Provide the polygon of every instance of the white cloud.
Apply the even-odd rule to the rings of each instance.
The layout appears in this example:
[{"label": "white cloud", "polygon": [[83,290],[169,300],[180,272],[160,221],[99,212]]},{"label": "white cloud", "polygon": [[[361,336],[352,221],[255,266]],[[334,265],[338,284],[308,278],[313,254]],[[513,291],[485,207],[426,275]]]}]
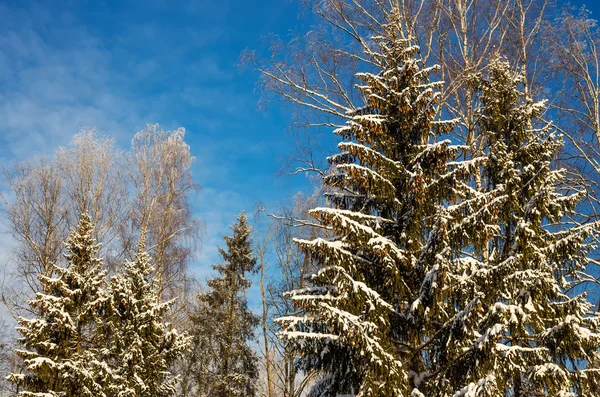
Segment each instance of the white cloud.
[{"label": "white cloud", "polygon": [[21,21],[6,24],[0,38],[0,117],[4,121],[0,133],[3,143],[2,159],[21,160],[37,152],[46,151],[67,143],[71,136],[82,126],[94,125],[101,131],[114,136],[131,131],[133,124],[142,125],[143,112],[130,112],[132,108],[144,109],[121,95],[118,86],[127,78],[111,69],[112,56],[104,49],[100,41],[75,23],[59,29],[69,44],[52,42],[49,24],[60,22],[50,18],[44,10],[36,9],[26,12],[20,9],[3,6],[0,11],[3,16],[2,21]]}]

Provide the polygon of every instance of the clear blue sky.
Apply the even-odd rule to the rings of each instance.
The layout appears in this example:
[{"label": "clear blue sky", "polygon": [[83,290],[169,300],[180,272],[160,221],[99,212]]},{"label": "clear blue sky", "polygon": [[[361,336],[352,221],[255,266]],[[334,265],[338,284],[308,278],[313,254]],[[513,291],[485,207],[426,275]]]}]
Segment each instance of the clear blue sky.
[{"label": "clear blue sky", "polygon": [[[257,109],[258,94],[253,93],[258,76],[251,70],[241,70],[236,64],[241,52],[247,48],[257,48],[261,37],[270,33],[285,36],[291,30],[303,30],[296,3],[288,0],[253,0],[39,1],[18,0],[0,2],[0,163],[7,164],[29,158],[36,153],[50,152],[60,145],[65,145],[80,126],[95,126],[100,134],[114,137],[121,147],[127,147],[134,133],[149,123],[160,123],[164,129],[186,127],[188,144],[197,160],[193,169],[194,178],[203,188],[194,201],[195,209],[206,224],[203,249],[194,268],[198,274],[204,273],[210,262],[216,260],[216,245],[221,243],[220,236],[242,208],[251,212],[258,200],[274,205],[307,185],[303,178],[281,179],[275,176],[280,155],[290,151],[292,140],[284,131],[290,118],[274,105],[267,113]],[[588,0],[587,4],[598,19],[600,6],[597,0]],[[6,236],[1,236],[0,250],[8,245]]]}]

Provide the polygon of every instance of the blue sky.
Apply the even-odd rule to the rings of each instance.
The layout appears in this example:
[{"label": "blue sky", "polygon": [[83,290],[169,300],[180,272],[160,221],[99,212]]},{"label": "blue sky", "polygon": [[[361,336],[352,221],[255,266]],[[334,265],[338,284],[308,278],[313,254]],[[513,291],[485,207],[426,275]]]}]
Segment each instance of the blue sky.
[{"label": "blue sky", "polygon": [[95,126],[99,134],[113,137],[121,147],[126,148],[135,132],[144,128],[147,123],[159,123],[164,129],[187,128],[186,138],[196,159],[193,169],[194,180],[201,185],[201,191],[193,200],[197,214],[205,223],[204,245],[193,268],[201,275],[217,257],[216,246],[238,212],[243,209],[252,212],[258,200],[273,205],[307,185],[302,177],[292,179],[276,177],[281,154],[290,151],[292,140],[285,130],[290,120],[276,105],[266,112],[257,108],[258,95],[254,92],[258,75],[251,68],[243,69],[237,65],[242,50],[258,47],[260,38],[270,33],[285,35],[292,29],[301,27],[296,5],[286,0],[247,1],[243,0],[205,0],[201,1],[78,1],[42,2],[16,1],[0,2],[0,162],[6,166],[67,144],[81,126]]},{"label": "blue sky", "polygon": [[[275,105],[265,112],[257,108],[258,95],[254,91],[258,75],[250,69],[242,70],[237,65],[240,54],[246,48],[258,48],[260,38],[270,33],[284,36],[293,30],[303,30],[296,3],[288,0],[237,0],[57,1],[0,1],[0,149],[0,163],[7,165],[67,144],[81,126],[95,126],[100,134],[112,137],[125,149],[134,134],[148,123],[160,123],[164,129],[187,128],[187,140],[196,159],[193,169],[194,179],[203,189],[193,201],[197,214],[205,222],[206,230],[201,249],[193,268],[198,275],[205,274],[211,262],[217,260],[216,247],[237,213],[242,209],[252,212],[256,203],[261,201],[273,206],[309,185],[303,177],[281,178],[275,176],[280,167],[279,156],[291,151],[292,139],[285,131],[290,118]],[[598,19],[600,5],[595,0],[587,0],[588,5]],[[2,235],[0,250],[8,248],[9,240]]]}]

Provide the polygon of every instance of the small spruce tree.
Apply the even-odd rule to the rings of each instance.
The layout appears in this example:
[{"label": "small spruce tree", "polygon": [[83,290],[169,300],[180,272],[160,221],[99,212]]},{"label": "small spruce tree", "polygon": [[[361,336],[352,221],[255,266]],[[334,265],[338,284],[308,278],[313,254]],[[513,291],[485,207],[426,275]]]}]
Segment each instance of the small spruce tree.
[{"label": "small spruce tree", "polygon": [[18,318],[18,330],[22,336],[20,342],[25,348],[16,352],[23,360],[25,373],[9,375],[9,379],[17,385],[19,396],[104,396],[102,385],[107,373],[103,364],[99,359],[101,342],[98,338],[97,330],[105,300],[103,285],[106,276],[101,259],[96,256],[100,247],[93,238],[94,229],[89,214],[83,213],[75,230],[71,232],[65,244],[66,267],[53,265],[53,277],[39,276],[42,289],[29,304],[38,317],[34,319]]},{"label": "small spruce tree", "polygon": [[223,397],[240,397],[256,395],[256,382],[258,375],[257,358],[248,342],[254,338],[254,330],[260,320],[248,308],[246,295],[251,283],[247,276],[256,271],[257,260],[253,253],[251,236],[252,230],[243,211],[237,218],[236,223],[231,227],[233,236],[224,236],[227,249],[219,249],[223,262],[213,266],[220,276],[207,280],[209,291],[198,295],[199,309],[192,319],[195,331],[192,347],[193,351],[204,351],[199,354],[204,357],[201,364],[194,369],[194,376],[200,396]]},{"label": "small spruce tree", "polygon": [[111,369],[110,381],[105,388],[107,396],[124,397],[163,397],[175,395],[177,378],[170,370],[170,366],[185,352],[189,342],[189,338],[164,322],[164,317],[175,301],[160,302],[154,268],[145,247],[145,233],[142,233],[134,259],[125,263],[123,272],[111,278],[107,311],[107,319],[104,332],[107,342],[105,352],[105,359]]}]

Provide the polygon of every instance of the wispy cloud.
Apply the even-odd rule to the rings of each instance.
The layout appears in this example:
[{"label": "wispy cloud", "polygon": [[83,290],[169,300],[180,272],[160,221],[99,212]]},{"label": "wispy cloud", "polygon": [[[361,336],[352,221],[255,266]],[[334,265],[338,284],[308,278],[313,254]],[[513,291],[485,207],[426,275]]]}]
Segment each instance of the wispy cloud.
[{"label": "wispy cloud", "polygon": [[[1,20],[5,27],[0,35],[0,117],[3,121],[0,134],[4,150],[2,154],[3,160],[20,160],[33,154],[66,143],[79,127],[93,125],[102,131],[115,136],[123,134],[134,125],[139,125],[144,115],[143,108],[127,97],[119,88],[128,76],[111,69],[112,55],[102,47],[102,42],[73,21],[60,29],[60,37],[68,38],[68,43],[57,42],[53,25],[73,18],[66,14],[59,15],[57,20],[52,18],[43,10],[35,8],[27,11],[2,5],[0,10]],[[143,110],[134,113],[131,109]]]}]

